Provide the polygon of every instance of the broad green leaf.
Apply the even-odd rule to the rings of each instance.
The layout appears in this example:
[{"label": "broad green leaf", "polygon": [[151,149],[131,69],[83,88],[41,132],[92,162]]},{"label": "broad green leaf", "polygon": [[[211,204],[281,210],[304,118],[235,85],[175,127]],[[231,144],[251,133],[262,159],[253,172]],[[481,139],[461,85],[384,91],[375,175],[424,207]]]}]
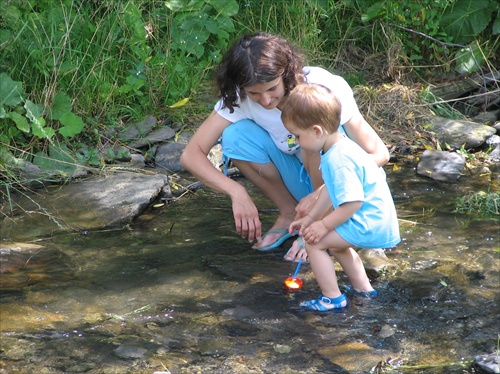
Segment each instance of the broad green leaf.
[{"label": "broad green leaf", "polygon": [[492,34],[495,35],[499,34],[500,32],[500,7],[499,10],[497,12],[496,18],[493,24]]},{"label": "broad green leaf", "polygon": [[41,117],[35,119],[35,121],[32,121],[32,131],[33,135],[39,138],[44,139],[50,139],[55,136],[55,132],[52,128],[48,127],[45,127],[45,120]]},{"label": "broad green leaf", "polygon": [[51,157],[45,153],[40,151],[36,153],[33,159],[33,163],[38,166],[39,166],[42,171],[49,172],[53,172],[53,173],[58,171],[58,162],[51,159]]},{"label": "broad green leaf", "polygon": [[219,14],[225,15],[230,17],[235,15],[237,14],[239,10],[239,6],[236,0],[227,0],[223,1],[217,0],[212,0],[208,2],[217,10]]},{"label": "broad green leaf", "polygon": [[479,47],[475,43],[469,48],[465,48],[461,49],[457,52],[455,56],[456,60],[456,65],[455,69],[459,74],[464,75],[476,72],[484,61],[484,57]]},{"label": "broad green leaf", "polygon": [[24,94],[24,90],[22,82],[14,81],[5,73],[0,73],[0,105],[14,106],[17,105],[23,101],[22,96]]},{"label": "broad green leaf", "polygon": [[67,113],[70,113],[72,109],[72,105],[70,97],[66,93],[59,92],[54,97],[50,114],[50,118],[53,120],[59,120],[61,116]]},{"label": "broad green leaf", "polygon": [[489,0],[457,0],[452,7],[449,7],[443,16],[440,23],[446,34],[452,37],[456,43],[467,44],[476,38],[488,25],[492,19],[493,10],[496,10]]},{"label": "broad green leaf", "polygon": [[15,123],[17,128],[22,131],[26,133],[29,133],[30,129],[30,125],[25,117],[20,114],[16,112],[9,112],[8,114],[7,112],[7,117],[11,119]]},{"label": "broad green leaf", "polygon": [[362,22],[368,22],[373,19],[382,15],[385,14],[386,10],[385,11],[386,4],[385,6],[385,1],[379,1],[372,5],[367,9],[366,13],[363,13],[361,17]]},{"label": "broad green leaf", "polygon": [[77,163],[71,155],[71,153],[67,146],[63,144],[56,143],[49,145],[49,152],[50,158],[54,161],[54,165],[57,170],[62,171],[66,173],[71,173],[77,168]]},{"label": "broad green leaf", "polygon": [[64,126],[57,131],[66,138],[71,138],[80,133],[84,129],[85,125],[81,117],[76,115],[72,113],[67,113],[62,115],[60,119],[60,123]]},{"label": "broad green leaf", "polygon": [[36,118],[42,117],[43,111],[43,106],[39,104],[36,104],[30,101],[31,100],[26,100],[24,107],[26,110],[26,116],[30,121],[34,122],[38,119]]}]

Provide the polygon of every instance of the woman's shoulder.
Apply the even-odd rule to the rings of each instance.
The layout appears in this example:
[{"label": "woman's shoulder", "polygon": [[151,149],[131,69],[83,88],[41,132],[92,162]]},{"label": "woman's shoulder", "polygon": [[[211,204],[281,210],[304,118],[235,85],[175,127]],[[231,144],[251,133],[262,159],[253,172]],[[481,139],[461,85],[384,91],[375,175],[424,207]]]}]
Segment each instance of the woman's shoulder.
[{"label": "woman's shoulder", "polygon": [[335,88],[340,89],[338,88],[346,89],[351,88],[347,82],[344,78],[329,71],[324,68],[320,67],[311,67],[307,66],[309,67],[304,67],[304,72],[306,75],[306,81],[309,83],[316,83],[324,85],[332,89]]},{"label": "woman's shoulder", "polygon": [[316,66],[307,66],[303,68],[303,71],[306,75],[306,81],[314,83],[313,80],[315,81],[322,78],[325,79],[334,79],[345,80],[342,77],[334,73],[333,73],[322,67]]}]

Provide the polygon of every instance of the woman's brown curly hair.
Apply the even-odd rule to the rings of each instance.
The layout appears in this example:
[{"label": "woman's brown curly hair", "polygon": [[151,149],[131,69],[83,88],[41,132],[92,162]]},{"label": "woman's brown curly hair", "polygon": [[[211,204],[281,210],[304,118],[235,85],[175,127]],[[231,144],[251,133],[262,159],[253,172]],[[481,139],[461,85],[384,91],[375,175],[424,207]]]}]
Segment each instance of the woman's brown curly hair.
[{"label": "woman's brown curly hair", "polygon": [[278,36],[262,32],[242,36],[224,55],[220,64],[216,80],[223,108],[228,108],[232,114],[237,105],[238,97],[242,100],[246,99],[245,87],[270,82],[281,76],[284,83],[286,95],[299,83],[304,81],[303,67],[305,59],[304,54],[295,47],[287,40]]}]

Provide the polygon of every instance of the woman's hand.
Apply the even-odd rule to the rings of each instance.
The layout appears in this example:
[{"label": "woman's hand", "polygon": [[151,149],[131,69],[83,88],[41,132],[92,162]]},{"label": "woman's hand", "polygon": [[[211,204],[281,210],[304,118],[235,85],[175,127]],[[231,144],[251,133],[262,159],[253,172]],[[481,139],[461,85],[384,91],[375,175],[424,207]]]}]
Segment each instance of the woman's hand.
[{"label": "woman's hand", "polygon": [[262,236],[262,226],[259,218],[259,214],[257,208],[248,194],[246,190],[242,186],[242,190],[233,196],[232,197],[232,207],[236,230],[241,237],[248,240],[250,243]]},{"label": "woman's hand", "polygon": [[313,219],[309,216],[307,215],[294,221],[290,224],[289,229],[289,234],[294,234],[297,230],[299,235],[302,235],[304,230],[313,222]]},{"label": "woman's hand", "polygon": [[295,218],[296,220],[303,217],[307,216],[310,212],[314,205],[320,193],[320,191],[324,185],[323,186],[314,191],[303,198],[300,201],[295,208],[296,214]]},{"label": "woman's hand", "polygon": [[214,190],[227,195],[231,198],[233,214],[235,222],[236,229],[239,235],[251,242],[261,237],[262,233],[261,224],[257,209],[245,188],[237,182],[226,176],[212,165],[207,156],[210,150],[220,137],[225,129],[230,125],[230,122],[213,111],[209,117],[205,120],[195,133],[187,145],[181,156],[181,165],[206,186]]}]

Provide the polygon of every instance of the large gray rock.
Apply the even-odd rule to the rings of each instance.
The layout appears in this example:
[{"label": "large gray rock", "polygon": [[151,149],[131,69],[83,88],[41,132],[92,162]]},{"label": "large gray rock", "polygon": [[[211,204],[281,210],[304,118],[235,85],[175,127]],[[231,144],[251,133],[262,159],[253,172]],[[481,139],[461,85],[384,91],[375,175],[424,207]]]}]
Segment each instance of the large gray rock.
[{"label": "large gray rock", "polygon": [[157,168],[173,172],[184,170],[180,164],[180,157],[185,147],[185,144],[174,142],[162,144],[158,146],[155,155],[155,164]]},{"label": "large gray rock", "polygon": [[480,147],[488,138],[496,133],[496,131],[493,127],[484,125],[469,121],[448,119],[441,117],[432,117],[430,126],[428,128],[429,131],[435,132],[437,137],[442,145],[447,145],[453,149],[459,149],[462,147],[468,149]]},{"label": "large gray rock", "polygon": [[146,146],[148,146],[168,140],[175,136],[175,130],[169,127],[163,127],[159,129],[152,132],[143,138],[135,141],[129,144],[129,147],[134,148],[140,148]]},{"label": "large gray rock", "polygon": [[16,238],[20,240],[25,237],[30,238],[49,235],[54,231],[81,231],[125,225],[144,212],[147,207],[161,194],[171,195],[168,177],[162,174],[149,175],[140,173],[126,172],[115,172],[104,177],[75,180],[70,184],[62,186],[56,191],[39,192],[34,198],[23,196],[16,198],[16,203],[25,208],[14,212],[13,216],[4,217],[0,227],[0,236],[4,239]]}]

